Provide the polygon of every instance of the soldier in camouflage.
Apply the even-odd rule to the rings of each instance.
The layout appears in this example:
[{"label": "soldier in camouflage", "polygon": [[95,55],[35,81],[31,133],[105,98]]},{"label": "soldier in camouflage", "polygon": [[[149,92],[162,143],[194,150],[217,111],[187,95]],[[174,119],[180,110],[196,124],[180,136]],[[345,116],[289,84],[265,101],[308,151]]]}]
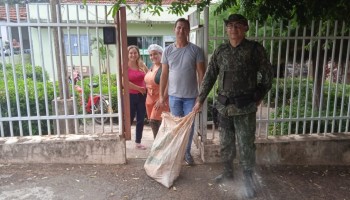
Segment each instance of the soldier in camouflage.
[{"label": "soldier in camouflage", "polygon": [[225,20],[226,30],[229,40],[228,42],[220,45],[214,52],[210,61],[201,86],[200,92],[195,105],[192,111],[199,112],[206,98],[216,81],[218,82],[218,95],[216,107],[219,113],[221,154],[224,165],[224,172],[215,178],[216,182],[221,182],[225,180],[233,179],[233,160],[236,154],[236,135],[238,139],[240,163],[243,169],[246,197],[255,197],[256,193],[253,184],[253,169],[255,165],[255,147],[256,115],[257,107],[268,92],[272,85],[273,73],[271,65],[267,57],[264,47],[260,44],[254,41],[247,40],[244,35],[249,28],[247,19],[243,16],[239,14],[232,14]]}]

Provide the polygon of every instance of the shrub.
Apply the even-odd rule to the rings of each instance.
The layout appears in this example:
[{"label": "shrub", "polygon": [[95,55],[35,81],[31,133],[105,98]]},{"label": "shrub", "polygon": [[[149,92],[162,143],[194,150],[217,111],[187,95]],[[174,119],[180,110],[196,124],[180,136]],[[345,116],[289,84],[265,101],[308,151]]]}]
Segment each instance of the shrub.
[{"label": "shrub", "polygon": [[[26,83],[23,79],[17,80],[17,91],[15,88],[15,84],[13,80],[10,80],[7,82],[9,103],[9,109],[8,109],[4,82],[0,82],[0,95],[1,117],[9,117],[11,113],[11,117],[28,116],[36,116],[47,115],[46,110],[46,103],[47,101],[48,106],[48,114],[52,113],[51,102],[54,96],[53,93],[53,86],[50,82],[46,85],[47,93],[47,99],[45,102],[44,87],[44,82],[36,82],[36,90],[34,87],[34,80],[28,79]],[[48,134],[48,123],[51,123],[51,131],[53,131],[52,121],[42,120],[40,121],[31,121],[31,128],[29,125],[29,121],[22,121],[23,131],[24,135],[28,135],[30,132],[30,127],[34,136],[39,134],[39,123],[40,123],[42,134]],[[20,135],[20,128],[19,121],[14,121],[12,126],[15,137]],[[8,136],[10,135],[10,122],[3,122],[5,135]],[[28,88],[28,106],[26,100],[25,83]],[[37,91],[37,100],[35,96],[35,95],[35,91]],[[18,95],[18,98],[16,98],[16,90]],[[36,105],[36,100],[38,103]],[[16,107],[19,106],[19,109]]]},{"label": "shrub", "polygon": [[[6,72],[6,76],[7,80],[14,80],[14,76],[13,71],[14,69],[16,76],[17,80],[24,79],[24,78],[34,80],[34,76],[35,76],[35,80],[39,82],[43,82],[45,75],[46,80],[49,78],[48,74],[45,70],[44,73],[42,69],[40,66],[35,66],[33,70],[33,68],[32,65],[28,64],[23,67],[20,64],[16,65],[15,66],[13,69],[12,64],[6,64],[5,67]],[[4,70],[0,70],[0,77],[4,77]],[[0,65],[2,69],[2,65],[0,63]],[[25,74],[22,72],[25,71]],[[34,73],[33,71],[34,69]]]},{"label": "shrub", "polygon": [[[0,96],[1,116],[4,117],[10,117],[31,116],[35,116],[46,115],[46,105],[43,78],[48,76],[47,72],[42,70],[42,68],[38,66],[34,67],[34,73],[32,65],[25,65],[23,68],[22,65],[15,65],[13,69],[12,64],[7,64],[4,70],[0,70],[0,77],[4,77],[4,72],[6,72],[7,83],[7,88],[5,88],[5,82],[0,80]],[[52,122],[45,120],[39,121],[31,121],[31,127],[29,121],[22,121],[23,134],[28,135],[31,128],[33,135],[39,134],[39,127],[40,125],[44,135],[48,133],[48,123],[51,123],[51,131],[52,129]],[[12,129],[15,136],[20,136],[20,121],[14,121],[12,122],[3,122],[5,135],[9,137],[11,128],[10,124],[12,123]],[[46,87],[47,91],[47,96],[48,112],[51,113],[51,102],[53,99],[53,86],[51,83],[47,83]],[[26,98],[25,86],[27,87],[28,95],[28,104],[27,106]],[[16,76],[17,89],[15,87],[14,77]],[[34,76],[36,81],[36,89],[34,86]],[[37,91],[37,100],[35,96],[35,91]],[[9,100],[9,105],[7,105],[7,97]],[[16,97],[16,90],[19,97]],[[38,102],[38,107],[36,106],[36,102]],[[24,80],[26,78],[26,83]],[[6,94],[7,91],[8,97]]]},{"label": "shrub", "polygon": [[[350,87],[348,85],[325,82],[322,94],[323,96],[323,100],[320,105],[321,111],[315,107],[313,111],[312,109],[314,105],[312,101],[313,89],[313,82],[309,80],[305,79],[301,81],[294,79],[294,88],[291,87],[292,80],[287,78],[285,91],[284,88],[284,83],[282,79],[279,85],[278,90],[277,109],[271,115],[271,119],[278,118],[276,119],[285,118],[306,118],[306,121],[278,122],[269,124],[269,134],[274,136],[275,132],[282,135],[288,134],[288,131],[293,134],[299,134],[303,133],[304,126],[305,124],[305,133],[314,133],[318,131],[323,132],[330,132],[332,129],[332,124],[333,120],[311,120],[310,118],[319,116],[324,117],[340,116],[342,104],[344,109],[342,116],[345,116],[347,111]],[[334,120],[334,132],[345,132],[345,124],[346,124],[344,120]],[[271,101],[274,105],[276,94],[276,84],[275,82],[271,92]],[[283,92],[286,92],[285,106],[283,109]],[[342,90],[343,86],[345,89],[344,97],[345,101],[342,102]],[[299,93],[299,82],[301,89]],[[308,98],[306,101],[306,97],[308,91]],[[336,87],[338,87],[338,90],[336,94]],[[298,104],[298,99],[300,100],[299,105]],[[307,84],[309,85],[307,90]],[[330,86],[330,89],[327,87]],[[293,89],[293,96],[292,94]]]}]

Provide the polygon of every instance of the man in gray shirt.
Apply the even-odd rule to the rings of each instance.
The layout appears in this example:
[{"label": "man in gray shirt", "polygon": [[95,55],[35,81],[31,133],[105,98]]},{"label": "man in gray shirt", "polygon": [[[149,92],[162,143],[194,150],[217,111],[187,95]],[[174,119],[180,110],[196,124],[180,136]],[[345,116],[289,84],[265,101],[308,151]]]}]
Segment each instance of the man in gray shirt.
[{"label": "man in gray shirt", "polygon": [[[190,29],[189,21],[183,18],[179,18],[175,23],[174,30],[176,37],[176,41],[165,49],[161,60],[162,66],[162,71],[160,83],[160,103],[163,104],[169,95],[169,105],[171,113],[175,116],[181,117],[185,116],[192,111],[194,105],[198,94],[198,86],[202,81],[205,72],[204,57],[203,51],[196,45],[188,41],[188,37]],[[194,163],[193,159],[190,153],[194,131],[192,129],[186,151],[185,156],[185,160],[188,165],[193,165]],[[169,89],[166,91],[166,86]]]}]

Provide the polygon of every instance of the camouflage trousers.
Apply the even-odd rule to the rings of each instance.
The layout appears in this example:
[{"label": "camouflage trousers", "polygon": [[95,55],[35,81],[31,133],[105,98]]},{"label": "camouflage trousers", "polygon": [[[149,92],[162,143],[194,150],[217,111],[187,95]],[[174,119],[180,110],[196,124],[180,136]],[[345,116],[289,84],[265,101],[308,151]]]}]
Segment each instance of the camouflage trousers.
[{"label": "camouflage trousers", "polygon": [[236,137],[239,151],[240,163],[244,170],[251,170],[255,165],[255,151],[256,149],[254,141],[255,141],[256,123],[256,113],[251,113],[247,114],[234,116],[226,116],[220,115],[220,121],[219,125],[221,129],[220,132],[221,156],[223,162],[232,162],[236,155]]}]

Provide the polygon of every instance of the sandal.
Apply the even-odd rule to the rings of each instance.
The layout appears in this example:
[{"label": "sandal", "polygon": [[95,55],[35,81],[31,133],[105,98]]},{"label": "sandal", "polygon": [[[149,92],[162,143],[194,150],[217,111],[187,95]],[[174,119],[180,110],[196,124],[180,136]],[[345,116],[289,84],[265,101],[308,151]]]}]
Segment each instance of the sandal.
[{"label": "sandal", "polygon": [[136,149],[142,150],[146,150],[147,148],[143,145],[139,143],[136,143],[136,147],[135,145]]}]

